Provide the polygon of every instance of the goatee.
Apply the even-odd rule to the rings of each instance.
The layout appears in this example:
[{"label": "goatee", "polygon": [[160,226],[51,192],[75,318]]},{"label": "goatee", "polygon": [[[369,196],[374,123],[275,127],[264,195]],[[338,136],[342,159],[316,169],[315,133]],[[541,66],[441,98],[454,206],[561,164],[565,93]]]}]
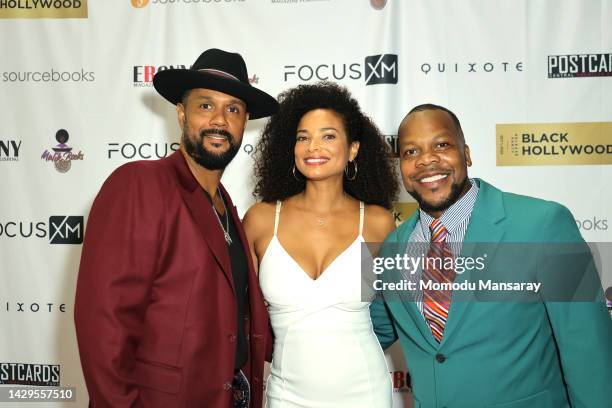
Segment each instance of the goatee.
[{"label": "goatee", "polygon": [[419,205],[420,209],[428,213],[437,212],[443,212],[447,209],[459,199],[463,193],[466,188],[466,186],[469,182],[466,176],[461,182],[452,184],[450,194],[442,202],[438,203],[432,203],[425,201],[419,193],[415,191],[408,191],[409,194],[416,200]]},{"label": "goatee", "polygon": [[[207,169],[212,170],[224,170],[237,154],[241,146],[241,142],[235,143],[232,134],[225,130],[212,128],[202,130],[197,136],[197,140],[192,140],[189,136],[188,129],[184,126],[182,136],[182,142],[186,151],[193,159],[197,163]],[[211,152],[204,147],[203,141],[207,134],[213,134],[225,137],[229,144],[227,151],[220,153]]]}]

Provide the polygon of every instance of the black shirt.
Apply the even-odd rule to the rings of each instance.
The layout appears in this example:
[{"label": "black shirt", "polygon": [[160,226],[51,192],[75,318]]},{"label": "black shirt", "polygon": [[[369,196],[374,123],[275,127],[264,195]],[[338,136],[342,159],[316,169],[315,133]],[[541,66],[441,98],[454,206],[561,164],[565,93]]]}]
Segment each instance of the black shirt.
[{"label": "black shirt", "polygon": [[245,312],[248,305],[248,273],[247,258],[243,248],[241,240],[232,217],[226,204],[226,214],[222,215],[218,214],[223,226],[226,227],[226,219],[229,223],[229,232],[232,242],[228,247],[231,265],[233,281],[236,295],[237,325],[235,370],[241,369],[246,363],[248,356],[248,347],[245,334]]}]

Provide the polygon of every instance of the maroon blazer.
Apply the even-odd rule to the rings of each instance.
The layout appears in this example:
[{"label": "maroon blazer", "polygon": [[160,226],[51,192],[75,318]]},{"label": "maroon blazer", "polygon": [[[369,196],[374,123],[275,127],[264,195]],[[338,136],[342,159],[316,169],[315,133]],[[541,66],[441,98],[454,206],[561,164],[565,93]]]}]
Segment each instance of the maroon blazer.
[{"label": "maroon blazer", "polygon": [[[81,361],[92,407],[196,407],[227,408],[231,406],[231,382],[233,378],[236,347],[236,305],[230,261],[223,235],[210,203],[188,168],[182,153],[178,151],[162,160],[132,162],[120,167],[106,180],[94,202],[89,217],[78,278],[75,305],[75,323]],[[264,358],[271,348],[268,317],[240,219],[226,191],[220,187],[239,233],[248,262],[249,302],[245,324],[249,349],[249,359],[243,370],[251,382],[252,407],[259,408],[262,404]]]}]

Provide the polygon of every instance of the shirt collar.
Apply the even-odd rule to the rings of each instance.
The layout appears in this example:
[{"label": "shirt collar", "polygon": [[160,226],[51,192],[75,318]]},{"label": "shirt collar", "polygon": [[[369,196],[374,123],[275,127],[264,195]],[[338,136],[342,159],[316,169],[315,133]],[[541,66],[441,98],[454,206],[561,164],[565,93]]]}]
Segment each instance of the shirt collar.
[{"label": "shirt collar", "polygon": [[[458,200],[447,209],[444,212],[440,218],[441,223],[445,227],[449,234],[452,234],[457,227],[467,218],[470,216],[476,200],[479,189],[477,182],[473,179],[470,178],[469,181],[471,185],[469,190]],[[424,235],[426,238],[430,236],[430,226],[435,218],[419,208],[420,225]]]}]

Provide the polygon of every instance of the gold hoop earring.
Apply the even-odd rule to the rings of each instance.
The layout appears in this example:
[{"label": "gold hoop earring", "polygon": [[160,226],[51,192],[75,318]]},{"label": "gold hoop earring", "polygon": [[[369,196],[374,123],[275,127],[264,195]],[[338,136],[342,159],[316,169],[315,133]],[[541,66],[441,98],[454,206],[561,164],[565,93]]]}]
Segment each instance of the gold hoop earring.
[{"label": "gold hoop earring", "polygon": [[[350,161],[347,164],[346,168],[345,166],[345,173],[347,177],[347,180],[352,181],[353,181],[356,179],[358,172],[356,161]],[[352,177],[349,176],[349,170],[348,170],[350,162],[351,163],[352,163],[354,167],[354,171]]]},{"label": "gold hoop earring", "polygon": [[295,163],[292,170],[293,177],[299,182],[303,181],[296,175],[296,168]]}]

